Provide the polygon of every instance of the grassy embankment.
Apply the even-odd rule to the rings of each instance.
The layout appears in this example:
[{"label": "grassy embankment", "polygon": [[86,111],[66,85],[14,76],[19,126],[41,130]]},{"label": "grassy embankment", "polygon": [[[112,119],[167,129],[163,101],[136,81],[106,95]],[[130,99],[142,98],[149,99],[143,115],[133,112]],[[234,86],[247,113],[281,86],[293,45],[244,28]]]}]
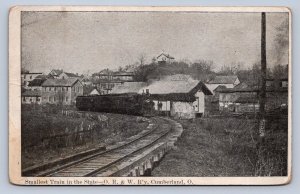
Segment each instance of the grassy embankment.
[{"label": "grassy embankment", "polygon": [[254,120],[233,118],[202,118],[197,119],[193,122],[189,121],[180,121],[184,128],[184,132],[176,144],[176,148],[168,153],[157,168],[154,169],[153,176],[231,176],[283,176],[287,174],[287,119],[274,120],[270,122],[267,128],[266,138],[262,148],[259,147],[257,136],[257,124]]},{"label": "grassy embankment", "polygon": [[[99,147],[108,144],[113,144],[116,142],[123,141],[127,138],[140,132],[147,127],[148,123],[147,122],[143,122],[135,116],[104,113],[94,113],[83,116],[78,115],[66,116],[61,113],[61,107],[55,106],[22,106],[21,130],[22,154],[22,168],[26,168],[30,166],[45,163],[51,160],[61,158],[86,150]],[[101,115],[102,120],[97,116]],[[108,120],[103,121],[103,117]]]}]

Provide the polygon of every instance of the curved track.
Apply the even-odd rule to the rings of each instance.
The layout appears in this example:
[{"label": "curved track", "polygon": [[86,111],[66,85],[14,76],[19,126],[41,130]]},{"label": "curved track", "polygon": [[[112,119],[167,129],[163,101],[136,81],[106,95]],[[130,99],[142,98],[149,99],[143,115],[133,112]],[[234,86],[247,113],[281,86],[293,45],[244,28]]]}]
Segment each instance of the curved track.
[{"label": "curved track", "polygon": [[76,177],[95,176],[99,176],[99,173],[105,171],[109,170],[111,168],[116,168],[117,163],[128,160],[134,155],[141,153],[146,150],[154,146],[159,143],[163,142],[164,138],[171,132],[172,126],[168,120],[161,118],[152,117],[151,120],[154,121],[154,128],[140,137],[133,140],[125,144],[109,150],[91,155],[77,161],[73,161],[68,164],[62,164],[59,168],[55,169],[51,169],[46,172],[37,173],[37,174],[32,176],[40,176],[63,177]]}]

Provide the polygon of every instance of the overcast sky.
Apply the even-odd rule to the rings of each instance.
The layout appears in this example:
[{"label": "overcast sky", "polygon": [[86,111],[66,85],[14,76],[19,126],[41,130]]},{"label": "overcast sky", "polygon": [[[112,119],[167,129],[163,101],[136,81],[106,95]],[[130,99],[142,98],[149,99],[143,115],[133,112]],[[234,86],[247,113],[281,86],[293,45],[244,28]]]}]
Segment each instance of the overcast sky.
[{"label": "overcast sky", "polygon": [[[119,67],[135,63],[141,53],[145,54],[148,62],[163,51],[170,54],[177,60],[188,60],[192,62],[199,59],[212,60],[217,69],[226,64],[241,62],[247,68],[260,59],[261,13],[205,13],[143,12],[23,12],[22,17],[22,66],[31,71],[39,71],[47,73],[54,68],[60,68],[67,72],[92,73],[105,68],[115,69]],[[288,13],[267,13],[267,62],[269,67],[277,63],[288,64],[288,49],[279,62],[274,46],[277,27],[288,17]]]}]

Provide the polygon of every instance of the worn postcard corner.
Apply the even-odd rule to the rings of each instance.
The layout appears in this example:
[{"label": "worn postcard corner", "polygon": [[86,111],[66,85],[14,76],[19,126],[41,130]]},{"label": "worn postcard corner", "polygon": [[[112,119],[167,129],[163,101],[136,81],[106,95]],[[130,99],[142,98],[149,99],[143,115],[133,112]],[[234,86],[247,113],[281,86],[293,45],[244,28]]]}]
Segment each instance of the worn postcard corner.
[{"label": "worn postcard corner", "polygon": [[23,185],[205,185],[284,185],[291,181],[291,154],[292,112],[291,9],[286,7],[138,7],[98,6],[13,6],[9,13],[9,179],[12,184]]}]

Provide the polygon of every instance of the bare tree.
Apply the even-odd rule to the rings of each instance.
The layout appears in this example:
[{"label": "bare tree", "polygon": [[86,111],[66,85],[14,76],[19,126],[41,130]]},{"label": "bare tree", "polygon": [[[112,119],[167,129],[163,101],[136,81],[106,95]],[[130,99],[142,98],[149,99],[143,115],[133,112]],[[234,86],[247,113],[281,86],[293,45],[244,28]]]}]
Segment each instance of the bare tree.
[{"label": "bare tree", "polygon": [[145,65],[146,59],[146,54],[145,53],[141,53],[138,58],[138,61],[141,66]]}]

